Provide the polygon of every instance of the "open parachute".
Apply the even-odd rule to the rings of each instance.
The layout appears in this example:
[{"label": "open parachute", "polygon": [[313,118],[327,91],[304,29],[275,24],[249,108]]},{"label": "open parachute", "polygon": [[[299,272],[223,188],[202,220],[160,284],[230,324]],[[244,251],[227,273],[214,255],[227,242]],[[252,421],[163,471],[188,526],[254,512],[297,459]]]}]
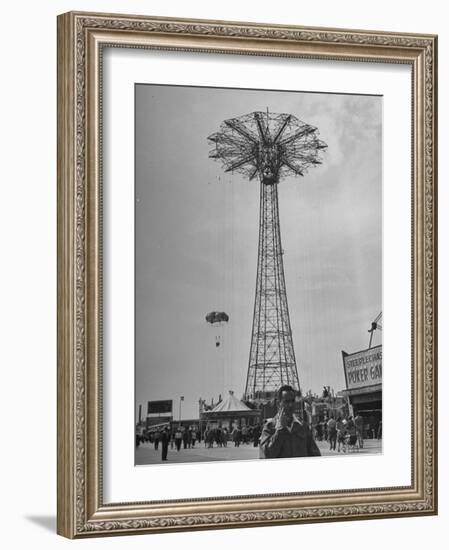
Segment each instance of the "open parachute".
[{"label": "open parachute", "polygon": [[[229,317],[227,313],[214,311],[208,313],[205,318],[207,323],[208,323],[212,326],[217,327],[222,327],[224,323],[228,323]],[[221,340],[221,329],[220,332],[216,334],[215,339],[215,346],[220,348]]]},{"label": "open parachute", "polygon": [[215,311],[208,313],[205,318],[208,323],[213,324],[221,323],[226,322],[226,324],[229,320],[229,316],[224,312],[218,312]]}]

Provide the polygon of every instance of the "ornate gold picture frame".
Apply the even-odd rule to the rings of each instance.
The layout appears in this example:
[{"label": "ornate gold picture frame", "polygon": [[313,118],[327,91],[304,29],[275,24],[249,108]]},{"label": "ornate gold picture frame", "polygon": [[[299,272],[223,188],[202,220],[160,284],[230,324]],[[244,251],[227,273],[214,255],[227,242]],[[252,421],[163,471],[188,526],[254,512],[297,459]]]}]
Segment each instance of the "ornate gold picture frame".
[{"label": "ornate gold picture frame", "polygon": [[[297,523],[428,515],[437,514],[437,120],[437,36],[428,35],[267,25],[261,24],[70,12],[58,17],[58,516],[57,529],[59,534],[71,538],[111,535],[288,524]],[[409,320],[411,349],[403,349],[403,360],[409,370],[411,384],[403,390],[410,396],[410,462],[411,482],[405,485],[298,491],[267,491],[261,481],[259,491],[241,495],[219,493],[203,497],[154,498],[149,487],[146,499],[105,500],[105,466],[104,423],[105,373],[108,367],[104,354],[105,295],[102,282],[109,276],[103,263],[104,221],[104,200],[107,193],[104,175],[104,95],[105,89],[103,56],[107,48],[129,52],[194,52],[203,56],[236,54],[243,59],[269,58],[274,62],[281,59],[314,60],[335,63],[402,65],[410,69],[411,104],[410,185],[411,192],[409,237],[410,247],[411,308],[405,314]]]}]

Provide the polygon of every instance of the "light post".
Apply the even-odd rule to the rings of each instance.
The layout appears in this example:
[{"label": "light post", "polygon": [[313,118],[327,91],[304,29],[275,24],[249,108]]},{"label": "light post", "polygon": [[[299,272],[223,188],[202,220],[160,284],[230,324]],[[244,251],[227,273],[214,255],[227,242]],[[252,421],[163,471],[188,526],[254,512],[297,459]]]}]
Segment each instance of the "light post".
[{"label": "light post", "polygon": [[204,402],[200,396],[199,403],[199,423],[200,437],[200,441],[204,440],[203,439],[203,418]]},{"label": "light post", "polygon": [[181,427],[181,415],[182,405],[182,401],[184,401],[184,396],[180,396],[179,407],[179,424]]}]

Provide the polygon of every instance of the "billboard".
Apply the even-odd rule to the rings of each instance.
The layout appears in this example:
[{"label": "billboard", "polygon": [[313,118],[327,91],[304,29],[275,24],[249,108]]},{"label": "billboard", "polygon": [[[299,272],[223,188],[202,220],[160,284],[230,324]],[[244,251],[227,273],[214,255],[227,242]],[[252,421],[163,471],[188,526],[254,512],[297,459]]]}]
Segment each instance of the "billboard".
[{"label": "billboard", "polygon": [[173,408],[173,400],[159,400],[157,401],[148,401],[147,408],[147,414],[172,414]]},{"label": "billboard", "polygon": [[382,345],[374,347],[351,354],[347,354],[346,352],[342,351],[347,390],[361,388],[382,384]]}]

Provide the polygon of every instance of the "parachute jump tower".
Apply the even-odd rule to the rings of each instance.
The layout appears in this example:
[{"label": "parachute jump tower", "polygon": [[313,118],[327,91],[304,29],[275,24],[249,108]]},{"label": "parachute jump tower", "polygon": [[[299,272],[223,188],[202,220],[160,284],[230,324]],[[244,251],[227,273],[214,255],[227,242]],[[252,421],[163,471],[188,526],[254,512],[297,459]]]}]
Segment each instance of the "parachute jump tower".
[{"label": "parachute jump tower", "polygon": [[219,131],[209,136],[208,140],[213,147],[208,156],[222,162],[225,172],[238,172],[253,180],[257,177],[260,183],[260,205],[258,257],[256,287],[248,371],[244,399],[250,401],[264,403],[271,399],[280,386],[287,384],[300,391],[300,387],[292,336],[286,291],[280,229],[278,199],[278,185],[281,179],[291,176],[303,176],[308,168],[322,163],[321,151],[328,146],[318,138],[317,128],[302,122],[290,114],[275,114],[268,112],[256,112],[226,120],[220,126]]}]

